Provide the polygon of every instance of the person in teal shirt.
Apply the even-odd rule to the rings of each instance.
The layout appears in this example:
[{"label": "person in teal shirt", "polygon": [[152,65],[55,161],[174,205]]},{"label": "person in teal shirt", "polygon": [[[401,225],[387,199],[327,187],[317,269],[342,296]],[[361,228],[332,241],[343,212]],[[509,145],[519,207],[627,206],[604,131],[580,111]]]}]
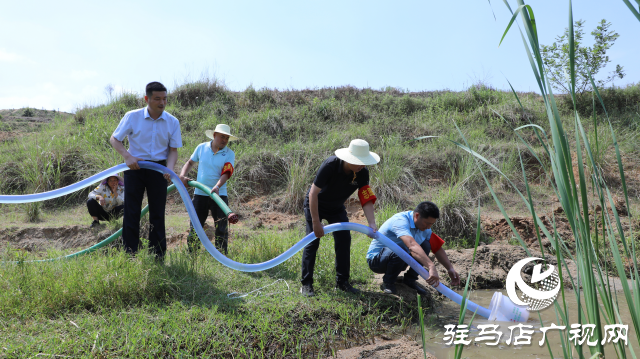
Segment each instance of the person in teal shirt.
[{"label": "person in teal shirt", "polygon": [[[218,124],[214,130],[206,130],[206,136],[213,140],[198,145],[190,158],[184,165],[180,174],[180,179],[186,186],[189,181],[193,181],[187,175],[195,163],[199,163],[197,177],[197,181],[211,188],[211,193],[215,192],[228,206],[227,186],[226,182],[233,175],[235,160],[235,153],[227,145],[229,141],[239,140],[236,136],[230,135],[230,127],[225,124]],[[206,192],[196,188],[193,200],[193,204],[201,225],[203,226],[210,212],[215,224],[215,247],[226,255],[228,244],[228,227],[227,222],[238,223],[237,215],[233,214],[227,218],[224,212]],[[189,235],[187,239],[189,250],[193,251],[199,248],[200,243],[191,222]]]},{"label": "person in teal shirt", "polygon": [[[431,251],[441,264],[446,268],[451,279],[451,284],[455,286],[460,284],[459,276],[450,262],[446,253],[441,247],[445,242],[430,229],[439,217],[439,208],[432,202],[427,201],[419,203],[414,211],[408,211],[395,214],[380,227],[379,232],[394,242],[426,268],[430,275],[426,282],[433,286],[439,285],[439,276],[434,264],[427,256]],[[406,269],[408,265],[396,254],[378,240],[374,238],[369,247],[366,257],[370,269],[376,273],[383,274],[382,292],[393,294],[397,292],[395,283],[400,273]],[[409,287],[415,289],[420,295],[426,295],[426,290],[418,284],[418,273],[411,267],[404,275],[403,283]]]}]

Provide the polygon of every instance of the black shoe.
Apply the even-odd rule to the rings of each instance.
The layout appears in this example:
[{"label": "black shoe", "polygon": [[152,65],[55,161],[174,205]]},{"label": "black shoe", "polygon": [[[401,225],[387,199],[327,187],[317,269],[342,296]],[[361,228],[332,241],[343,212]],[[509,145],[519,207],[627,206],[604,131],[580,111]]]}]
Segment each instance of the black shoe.
[{"label": "black shoe", "polygon": [[311,297],[315,296],[314,289],[312,285],[310,284],[306,284],[308,285],[302,285],[301,289],[300,287],[300,292],[303,296],[307,297]]},{"label": "black shoe", "polygon": [[98,220],[94,220],[91,225],[90,228],[95,228],[99,226],[100,224]]},{"label": "black shoe", "polygon": [[389,294],[396,294],[397,292],[397,288],[396,290],[395,284],[391,283],[387,283],[383,282],[381,285],[381,288],[384,293]]},{"label": "black shoe", "polygon": [[345,282],[341,283],[337,283],[335,287],[347,293],[358,294],[360,293],[360,290],[351,286],[348,282]]},{"label": "black shoe", "polygon": [[404,284],[410,288],[411,288],[417,291],[417,293],[423,296],[427,295],[427,290],[420,285],[418,284],[417,280],[411,281],[404,281],[403,279],[403,284]]}]

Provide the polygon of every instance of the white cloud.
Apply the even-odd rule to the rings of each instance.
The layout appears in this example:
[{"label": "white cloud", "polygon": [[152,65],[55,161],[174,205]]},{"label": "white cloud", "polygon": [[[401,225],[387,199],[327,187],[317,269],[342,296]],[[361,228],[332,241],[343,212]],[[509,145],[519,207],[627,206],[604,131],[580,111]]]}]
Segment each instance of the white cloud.
[{"label": "white cloud", "polygon": [[0,62],[10,62],[14,63],[19,62],[27,62],[35,65],[35,61],[25,58],[25,57],[18,54],[7,51],[4,49],[0,49]]},{"label": "white cloud", "polygon": [[22,59],[20,55],[13,53],[8,52],[4,49],[0,49],[0,61],[9,62],[16,62]]},{"label": "white cloud", "polygon": [[44,95],[29,97],[31,96],[20,96],[0,97],[0,109],[11,109],[26,107],[30,107],[40,109],[40,108],[49,109],[53,109],[53,98],[49,96]]},{"label": "white cloud", "polygon": [[10,92],[0,90],[0,109],[30,107],[41,109],[42,108],[50,110],[54,109],[69,112],[74,112],[79,106],[90,105],[95,105],[105,102],[101,95],[101,89],[97,86],[85,86],[82,88],[74,88],[70,89],[62,87],[50,82],[44,82],[19,89],[15,89]]}]

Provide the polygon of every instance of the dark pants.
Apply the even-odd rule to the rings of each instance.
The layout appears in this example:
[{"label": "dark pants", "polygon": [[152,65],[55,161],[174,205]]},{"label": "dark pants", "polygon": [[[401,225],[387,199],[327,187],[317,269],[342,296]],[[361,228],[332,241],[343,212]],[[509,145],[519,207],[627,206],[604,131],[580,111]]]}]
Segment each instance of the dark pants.
[{"label": "dark pants", "polygon": [[[400,257],[387,247],[384,247],[377,256],[371,259],[368,259],[368,263],[371,270],[376,273],[383,274],[383,282],[391,284],[395,282],[400,273],[406,269],[408,265]],[[412,267],[404,274],[404,282],[410,282],[418,280],[419,275]],[[421,245],[422,248],[427,255],[429,254],[431,249],[429,240],[425,240]]]},{"label": "dark pants", "polygon": [[139,231],[142,202],[145,190],[147,194],[149,209],[149,220],[151,227],[149,234],[149,245],[150,249],[158,258],[162,259],[166,251],[165,222],[165,212],[167,183],[162,174],[153,170],[142,168],[138,170],[129,170],[124,172],[125,191],[125,195],[123,229],[123,239],[125,250],[129,253],[136,253],[140,243]]},{"label": "dark pants", "polygon": [[100,204],[97,200],[93,199],[87,199],[87,206],[89,213],[92,217],[96,217],[98,221],[108,221],[108,220],[121,217],[124,207],[124,205],[114,207],[114,208],[107,212]]},{"label": "dark pants", "polygon": [[[351,238],[350,231],[339,231],[333,232],[334,239],[335,255],[336,283],[346,283],[349,281],[350,263],[350,252]],[[316,238],[304,248],[302,259],[302,275],[301,284],[306,285],[313,284],[313,275],[317,252],[320,243],[320,239]],[[347,215],[346,209],[338,212],[320,211],[319,214],[320,220],[326,219],[329,224],[341,222],[349,222]],[[306,221],[306,234],[313,233],[313,224],[310,209],[305,207],[304,210]]]},{"label": "dark pants", "polygon": [[[193,204],[201,226],[205,224],[209,211],[215,223],[215,247],[224,254],[227,255],[228,237],[228,221],[227,217],[221,208],[208,196],[198,195],[194,195]],[[193,222],[190,225],[190,232],[187,241],[189,250],[191,251],[200,247],[200,241],[193,227]],[[228,205],[228,196],[220,196],[224,203]]]}]

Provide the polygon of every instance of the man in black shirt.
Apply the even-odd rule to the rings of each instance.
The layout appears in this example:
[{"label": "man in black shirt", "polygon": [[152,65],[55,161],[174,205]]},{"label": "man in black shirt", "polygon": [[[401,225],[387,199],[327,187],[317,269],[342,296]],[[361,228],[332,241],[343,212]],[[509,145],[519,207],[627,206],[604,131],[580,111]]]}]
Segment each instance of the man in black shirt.
[{"label": "man in black shirt", "polygon": [[[375,233],[377,229],[373,209],[376,198],[369,185],[369,170],[364,166],[379,163],[379,155],[369,151],[369,146],[367,142],[360,139],[351,141],[348,148],[338,149],[335,154],[324,161],[320,167],[304,201],[304,211],[306,219],[306,234],[313,232],[317,238],[306,246],[303,252],[302,263],[302,284],[301,293],[308,297],[314,296],[313,281],[313,272],[320,239],[324,234],[323,226],[320,220],[325,219],[330,223],[349,222],[344,202],[357,190],[368,223]],[[360,291],[349,284],[351,235],[349,231],[335,231],[334,234],[336,263],[336,288],[352,294]]]}]

